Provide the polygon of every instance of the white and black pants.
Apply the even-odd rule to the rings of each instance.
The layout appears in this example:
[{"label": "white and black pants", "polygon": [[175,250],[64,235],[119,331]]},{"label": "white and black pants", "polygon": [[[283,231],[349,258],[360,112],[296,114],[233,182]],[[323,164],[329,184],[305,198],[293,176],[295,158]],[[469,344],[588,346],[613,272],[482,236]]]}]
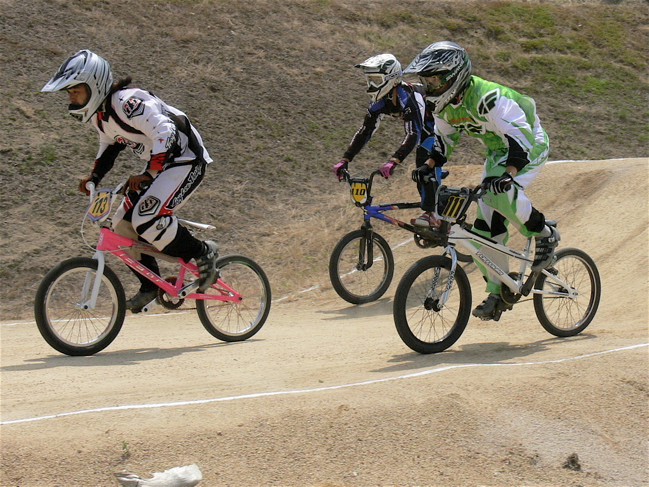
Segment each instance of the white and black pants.
[{"label": "white and black pants", "polygon": [[[115,232],[130,238],[142,240],[152,245],[165,254],[181,258],[186,262],[203,254],[206,247],[178,222],[175,212],[183,206],[203,180],[207,163],[199,159],[186,163],[180,163],[169,167],[157,174],[151,185],[145,190],[138,192],[128,191],[113,219],[113,227]],[[159,275],[156,259],[146,254],[134,257]],[[141,278],[141,291],[149,291],[157,287],[145,278]]]}]

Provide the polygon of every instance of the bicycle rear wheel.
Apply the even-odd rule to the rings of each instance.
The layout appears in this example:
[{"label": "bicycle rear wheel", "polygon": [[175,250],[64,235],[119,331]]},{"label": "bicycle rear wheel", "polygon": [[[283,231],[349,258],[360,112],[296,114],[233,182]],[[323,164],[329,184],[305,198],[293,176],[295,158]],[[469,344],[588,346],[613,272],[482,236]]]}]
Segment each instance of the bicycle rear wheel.
[{"label": "bicycle rear wheel", "polygon": [[601,283],[598,270],[593,260],[583,251],[573,248],[557,250],[554,264],[546,270],[574,289],[577,293],[575,297],[570,297],[567,289],[562,285],[544,274],[540,275],[536,281],[533,296],[534,308],[538,319],[546,331],[558,337],[565,337],[577,335],[591,323],[597,311],[601,296]]},{"label": "bicycle rear wheel", "polygon": [[372,245],[372,261],[368,262],[370,250],[365,230],[360,229],[344,235],[334,248],[331,255],[329,265],[329,274],[332,285],[340,297],[351,304],[362,304],[378,300],[388,289],[392,281],[394,270],[394,261],[393,254],[387,241],[379,234],[373,232]]},{"label": "bicycle rear wheel", "polygon": [[446,302],[441,303],[442,296],[448,286],[451,275],[451,259],[440,256],[431,256],[421,259],[411,266],[402,278],[396,290],[393,307],[393,314],[396,328],[403,342],[411,349],[422,354],[436,353],[447,349],[459,339],[466,327],[470,316],[471,300],[471,290],[468,278],[461,266],[456,266],[454,277]]},{"label": "bicycle rear wheel", "polygon": [[208,289],[205,293],[227,296],[232,294],[227,287],[239,293],[242,301],[196,300],[197,312],[202,324],[209,333],[218,339],[228,342],[243,341],[253,336],[262,328],[269,314],[271,305],[271,288],[267,277],[262,268],[250,258],[240,255],[228,255],[217,260],[218,281]]},{"label": "bicycle rear wheel", "polygon": [[105,266],[95,307],[87,310],[87,304],[90,299],[99,262],[90,258],[73,258],[60,263],[47,273],[38,288],[35,299],[35,318],[39,331],[48,344],[61,353],[73,356],[85,356],[92,355],[106,348],[117,336],[123,324],[126,308],[123,288],[118,278],[112,270]]}]

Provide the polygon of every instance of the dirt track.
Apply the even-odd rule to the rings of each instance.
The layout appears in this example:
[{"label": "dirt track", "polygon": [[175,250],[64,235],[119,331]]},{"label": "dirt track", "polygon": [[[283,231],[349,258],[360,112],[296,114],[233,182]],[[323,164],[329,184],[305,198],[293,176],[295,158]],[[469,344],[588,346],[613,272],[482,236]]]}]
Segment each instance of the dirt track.
[{"label": "dirt track", "polygon": [[[536,321],[531,303],[522,304],[495,323],[472,319],[462,339],[444,354],[419,356],[404,346],[395,331],[391,314],[393,287],[381,301],[355,308],[341,300],[329,289],[318,289],[274,304],[267,326],[252,340],[238,344],[214,343],[192,311],[142,317],[130,315],[119,338],[105,351],[91,358],[64,357],[48,347],[32,324],[2,324],[2,478],[2,486],[115,486],[114,472],[131,471],[146,477],[170,467],[196,463],[205,475],[199,486],[607,486],[649,486],[648,347],[648,159],[551,164],[544,169],[531,194],[533,202],[552,218],[559,220],[564,245],[582,248],[595,259],[603,280],[603,298],[597,318],[581,336],[559,340],[547,334]],[[398,250],[395,282],[420,253],[410,243]],[[482,298],[481,278],[471,271],[475,304]],[[570,469],[563,464],[575,452],[579,460]]]}]

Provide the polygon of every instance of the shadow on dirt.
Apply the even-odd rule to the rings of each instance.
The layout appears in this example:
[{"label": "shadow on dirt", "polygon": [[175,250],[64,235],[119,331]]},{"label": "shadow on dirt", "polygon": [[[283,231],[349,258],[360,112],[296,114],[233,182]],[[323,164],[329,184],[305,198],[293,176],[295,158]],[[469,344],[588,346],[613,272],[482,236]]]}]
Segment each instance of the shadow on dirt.
[{"label": "shadow on dirt", "polygon": [[240,346],[261,340],[252,338],[246,341],[233,343],[219,342],[202,345],[172,348],[145,348],[114,351],[104,351],[92,356],[75,357],[63,355],[52,355],[42,358],[26,360],[24,364],[1,367],[0,370],[7,372],[14,371],[26,371],[50,369],[58,367],[101,367],[135,365],[148,361],[169,359],[181,355],[229,346]]},{"label": "shadow on dirt", "polygon": [[333,310],[317,310],[315,314],[331,315],[323,320],[338,320],[359,319],[377,316],[383,316],[392,314],[392,298],[385,297],[376,301],[360,305],[354,305],[343,302],[341,306],[348,306]]},{"label": "shadow on dirt", "polygon": [[[380,373],[408,371],[438,366],[459,365],[490,365],[525,364],[519,359],[533,356],[547,350],[551,347],[559,346],[564,342],[582,341],[597,338],[596,334],[584,333],[574,337],[564,338],[555,337],[524,344],[513,344],[506,342],[497,342],[462,345],[436,354],[424,355],[413,352],[396,355],[388,362],[395,364],[372,371]],[[538,358],[534,363],[544,362],[544,358]]]}]

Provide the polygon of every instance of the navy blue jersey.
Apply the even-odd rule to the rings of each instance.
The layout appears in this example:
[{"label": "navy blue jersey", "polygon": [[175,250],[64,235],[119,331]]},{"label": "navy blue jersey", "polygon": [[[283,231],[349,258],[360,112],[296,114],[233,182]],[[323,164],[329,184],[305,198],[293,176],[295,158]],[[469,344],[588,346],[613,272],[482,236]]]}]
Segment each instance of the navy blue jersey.
[{"label": "navy blue jersey", "polygon": [[405,136],[400,147],[394,152],[393,157],[401,162],[421,142],[425,115],[425,92],[422,85],[402,82],[396,88],[396,93],[392,92],[387,96],[369,105],[362,126],[354,135],[343,157],[351,161],[361,150],[370,139],[379,126],[385,115],[389,115],[403,120]]}]

